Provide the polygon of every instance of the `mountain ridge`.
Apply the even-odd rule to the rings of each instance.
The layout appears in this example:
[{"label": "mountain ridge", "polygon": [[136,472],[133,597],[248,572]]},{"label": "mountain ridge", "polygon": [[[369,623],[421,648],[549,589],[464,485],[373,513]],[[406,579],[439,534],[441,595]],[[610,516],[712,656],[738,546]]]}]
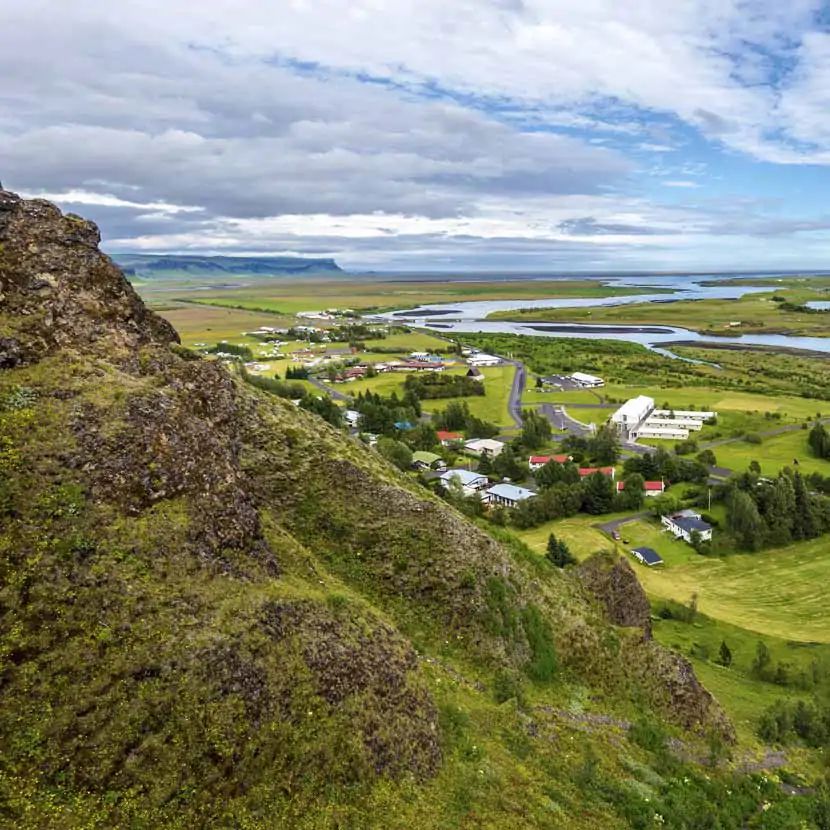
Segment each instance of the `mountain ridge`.
[{"label": "mountain ridge", "polygon": [[113,254],[113,260],[129,275],[149,279],[165,276],[169,278],[171,273],[204,277],[238,276],[267,277],[287,275],[332,275],[344,273],[333,258],[310,258],[295,256],[246,256],[159,254],[124,254]]}]

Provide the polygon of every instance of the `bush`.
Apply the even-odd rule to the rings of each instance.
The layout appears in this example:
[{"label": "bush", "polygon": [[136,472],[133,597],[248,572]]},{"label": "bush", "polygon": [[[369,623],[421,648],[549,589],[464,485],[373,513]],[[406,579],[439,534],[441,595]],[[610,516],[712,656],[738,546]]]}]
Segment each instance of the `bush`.
[{"label": "bush", "polygon": [[642,748],[652,752],[658,752],[665,748],[667,738],[666,734],[660,726],[644,718],[632,723],[627,736],[629,740]]},{"label": "bush", "polygon": [[744,439],[747,443],[755,445],[759,445],[763,443],[762,437],[756,433],[748,433],[744,435]]}]

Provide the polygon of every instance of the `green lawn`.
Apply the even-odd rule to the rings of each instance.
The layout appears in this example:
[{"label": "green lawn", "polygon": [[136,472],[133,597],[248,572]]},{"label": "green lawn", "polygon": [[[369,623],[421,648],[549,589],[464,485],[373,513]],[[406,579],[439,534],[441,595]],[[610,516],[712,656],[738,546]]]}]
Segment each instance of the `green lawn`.
[{"label": "green lawn", "polygon": [[486,392],[485,396],[480,396],[452,399],[426,400],[422,402],[423,411],[434,412],[442,411],[452,401],[466,402],[472,414],[479,418],[498,425],[509,425],[513,423],[508,413],[508,403],[516,368],[511,364],[506,364],[501,366],[484,368],[481,371],[485,378],[484,384]]},{"label": "green lawn", "polygon": [[248,331],[254,331],[262,326],[277,327],[285,327],[293,325],[293,319],[280,320],[272,315],[232,309],[193,305],[172,308],[166,308],[158,313],[173,325],[180,335],[183,345],[192,347],[197,343],[207,343],[211,345],[223,340],[231,343],[251,345],[254,349],[260,345],[258,341],[244,335]]},{"label": "green lawn", "polygon": [[762,474],[773,477],[785,466],[792,466],[795,458],[799,460],[798,469],[803,473],[818,472],[825,476],[830,476],[830,461],[815,458],[811,454],[808,444],[808,430],[799,430],[764,439],[762,444],[756,445],[740,441],[713,448],[719,465],[738,472],[746,470],[753,459],[760,463]]},{"label": "green lawn", "polygon": [[[395,332],[382,339],[366,341],[365,348],[370,351],[377,348],[386,349],[398,349],[402,355],[407,355],[413,352],[447,353],[452,345],[444,340],[427,333],[418,331],[406,332]],[[391,359],[393,355],[387,355],[387,359]]]}]

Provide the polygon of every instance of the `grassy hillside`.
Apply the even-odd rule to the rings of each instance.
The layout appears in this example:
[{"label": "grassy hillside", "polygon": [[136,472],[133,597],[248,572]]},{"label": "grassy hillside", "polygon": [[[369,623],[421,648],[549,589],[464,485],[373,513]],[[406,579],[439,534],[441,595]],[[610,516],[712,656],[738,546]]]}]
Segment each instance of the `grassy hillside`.
[{"label": "grassy hillside", "polygon": [[815,825],[815,798],[787,798],[773,783],[719,766],[704,772],[697,759],[721,760],[733,729],[686,662],[649,640],[648,605],[630,569],[607,557],[583,571],[559,571],[506,532],[486,533],[322,420],[258,391],[177,345],[175,331],[146,310],[118,271],[97,252],[97,229],[42,202],[24,202],[0,192],[0,700],[0,824],[16,828],[529,827],[610,828],[666,826],[783,827],[795,815]]}]

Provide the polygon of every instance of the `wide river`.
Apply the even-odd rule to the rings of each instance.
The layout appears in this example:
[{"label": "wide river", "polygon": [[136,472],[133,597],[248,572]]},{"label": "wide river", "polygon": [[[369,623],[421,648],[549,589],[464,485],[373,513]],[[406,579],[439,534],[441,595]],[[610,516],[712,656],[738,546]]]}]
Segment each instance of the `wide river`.
[{"label": "wide river", "polygon": [[[613,287],[644,287],[653,289],[652,293],[596,298],[477,301],[423,306],[381,316],[388,321],[403,320],[440,332],[475,332],[508,333],[555,337],[585,337],[635,342],[662,351],[667,344],[682,342],[719,345],[734,344],[752,345],[830,353],[830,338],[761,334],[750,334],[733,337],[713,337],[677,327],[655,325],[637,326],[564,323],[531,323],[486,320],[487,316],[498,311],[515,311],[525,308],[585,308],[650,302],[663,303],[697,299],[720,299],[727,301],[753,293],[770,292],[772,287],[752,285],[752,276],[746,276],[746,285],[702,285],[697,279],[715,282],[719,277],[708,276],[696,278],[692,276],[664,277],[627,277],[600,280],[603,284]],[[719,279],[732,279],[733,275],[724,275]]]}]

